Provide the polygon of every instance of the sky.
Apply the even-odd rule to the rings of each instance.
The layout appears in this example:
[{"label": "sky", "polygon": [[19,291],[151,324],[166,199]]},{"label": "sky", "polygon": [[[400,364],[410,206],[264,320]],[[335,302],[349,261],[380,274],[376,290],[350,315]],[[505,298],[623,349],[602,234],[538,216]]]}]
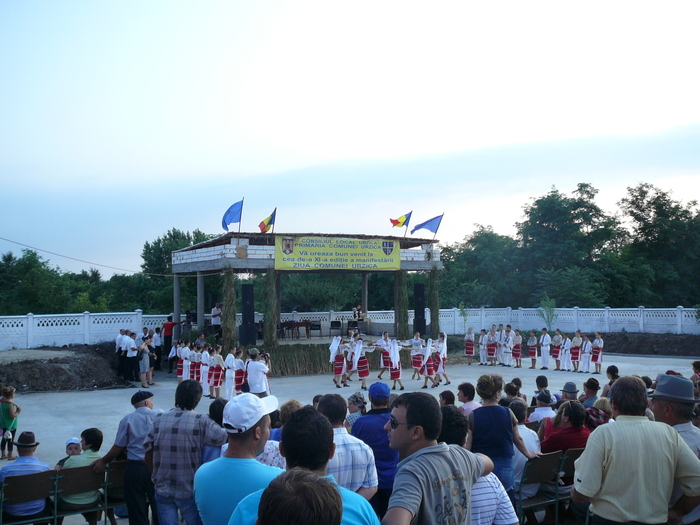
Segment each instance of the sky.
[{"label": "sky", "polygon": [[[39,251],[51,264],[69,272],[96,267],[107,277],[121,270],[140,270],[142,246],[174,228],[222,234],[221,219],[228,206],[245,197],[241,231],[257,231],[257,224],[277,208],[276,232],[402,235],[388,220],[413,210],[413,225],[445,213],[437,238],[443,243],[459,242],[479,224],[491,225],[497,233],[512,235],[527,203],[555,188],[568,194],[584,181],[599,189],[598,204],[612,214],[629,186],[648,181],[685,202],[700,198],[700,70],[698,66],[700,2],[444,2],[120,1],[0,2],[0,178],[3,196],[0,211],[0,253],[20,253],[24,245],[86,261],[80,262]],[[424,229],[414,236],[433,237]]]}]

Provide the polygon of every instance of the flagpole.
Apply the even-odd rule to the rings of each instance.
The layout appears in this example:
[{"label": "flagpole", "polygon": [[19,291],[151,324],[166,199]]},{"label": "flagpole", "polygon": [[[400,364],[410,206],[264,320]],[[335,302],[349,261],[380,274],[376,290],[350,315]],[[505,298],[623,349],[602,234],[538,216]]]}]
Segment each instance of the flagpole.
[{"label": "flagpole", "polygon": [[277,209],[276,207],[273,213],[275,214],[275,222],[273,222],[272,229],[271,235],[272,234],[274,234],[275,225],[276,221],[276,209]]},{"label": "flagpole", "polygon": [[241,202],[241,215],[239,223],[238,233],[240,234],[241,232],[242,217],[242,213],[244,201],[244,196]]},{"label": "flagpole", "polygon": [[[404,237],[406,237],[408,230],[408,225],[410,224],[406,224],[405,227]],[[409,211],[409,214],[412,218],[412,211],[413,211],[412,209],[410,213]]]}]

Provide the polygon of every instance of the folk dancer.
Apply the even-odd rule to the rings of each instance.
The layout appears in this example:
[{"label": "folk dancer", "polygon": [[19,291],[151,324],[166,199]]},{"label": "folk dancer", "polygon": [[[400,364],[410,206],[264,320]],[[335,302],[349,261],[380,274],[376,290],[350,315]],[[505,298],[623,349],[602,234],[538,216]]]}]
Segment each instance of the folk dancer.
[{"label": "folk dancer", "polygon": [[357,370],[355,366],[354,352],[357,344],[357,340],[360,338],[360,334],[351,329],[349,332],[350,338],[348,345],[347,360],[350,365],[349,369],[347,370],[346,377],[346,381],[352,381],[352,376]]},{"label": "folk dancer", "polygon": [[428,339],[427,344],[424,350],[422,358],[422,365],[419,373],[424,376],[424,382],[423,389],[427,389],[427,384],[429,378],[433,384],[431,388],[436,388],[439,384],[434,376],[435,374],[434,363],[431,355],[432,353],[432,339]]},{"label": "folk dancer", "polygon": [[519,329],[516,329],[513,339],[512,357],[515,362],[514,368],[522,368],[522,358],[521,360],[522,352],[522,336]]},{"label": "folk dancer", "polygon": [[581,347],[583,342],[580,330],[576,330],[574,336],[571,341],[571,359],[573,366],[573,372],[582,372],[579,370],[579,366],[581,359]]},{"label": "folk dancer", "polygon": [[380,340],[376,341],[375,345],[381,350],[381,365],[380,372],[377,379],[382,379],[383,374],[385,371],[390,369],[392,364],[389,350],[390,346],[389,333],[384,331]]},{"label": "folk dancer", "polygon": [[465,344],[465,355],[468,361],[468,365],[471,365],[473,359],[475,355],[475,335],[473,332],[473,327],[469,327],[467,333],[464,338]]},{"label": "folk dancer", "polygon": [[208,343],[202,346],[201,358],[200,373],[200,382],[206,397],[209,388],[209,372],[211,357],[211,347]]},{"label": "folk dancer", "polygon": [[390,347],[389,352],[391,361],[390,374],[390,378],[393,382],[392,390],[396,390],[397,383],[399,384],[400,390],[404,390],[404,386],[401,381],[402,377],[402,368],[400,356],[400,348],[398,343],[394,338],[390,342]]},{"label": "folk dancer", "polygon": [[502,324],[499,324],[498,330],[496,333],[496,339],[497,343],[496,352],[496,362],[502,366],[505,366],[504,357],[506,334]]},{"label": "folk dancer", "polygon": [[507,325],[504,338],[502,354],[503,358],[503,365],[508,367],[512,367],[513,358],[512,360],[513,338],[513,334],[511,329],[511,325]]},{"label": "folk dancer", "polygon": [[412,340],[406,342],[405,346],[411,347],[412,364],[413,372],[412,379],[416,379],[420,380],[420,371],[422,367],[423,359],[423,351],[424,343],[419,332],[415,332]]},{"label": "folk dancer", "polygon": [[198,374],[201,356],[200,347],[195,344],[190,347],[189,358],[190,364],[189,375],[188,379],[194,380],[199,382],[199,378]]},{"label": "folk dancer", "polygon": [[446,385],[451,384],[446,373],[447,345],[446,340],[446,334],[440,331],[437,342],[433,346],[433,364],[435,371],[435,378],[439,384],[442,380],[442,376],[444,376]]},{"label": "folk dancer", "polygon": [[486,339],[487,347],[487,354],[489,362],[489,366],[495,366],[497,361],[497,352],[498,340],[495,328],[493,326]]},{"label": "folk dancer", "polygon": [[245,380],[246,372],[245,367],[245,363],[242,358],[243,356],[243,348],[236,348],[234,355],[234,382],[235,394],[238,395],[242,393],[242,386]]},{"label": "folk dancer", "polygon": [[547,328],[542,328],[542,334],[539,341],[540,345],[542,362],[542,366],[541,370],[548,370],[551,341],[551,337],[548,333]]},{"label": "folk dancer", "polygon": [[375,347],[371,346],[365,347],[362,338],[358,337],[354,350],[353,360],[354,368],[358,371],[358,376],[361,380],[361,390],[367,390],[366,379],[369,375],[369,364],[366,356],[365,355],[366,352],[373,352]]},{"label": "folk dancer", "polygon": [[582,349],[581,368],[580,373],[590,373],[590,368],[592,353],[592,345],[590,339],[590,337],[587,333],[583,338]]},{"label": "folk dancer", "polygon": [[333,363],[334,373],[334,377],[333,381],[337,388],[341,388],[341,382],[344,387],[348,386],[346,379],[347,364],[345,356],[346,345],[341,344],[342,340],[341,336],[335,336],[333,339],[329,348],[330,354],[330,362]]},{"label": "folk dancer", "polygon": [[232,398],[234,387],[235,361],[234,351],[236,351],[235,347],[231,347],[228,353],[224,362],[225,376],[225,397],[228,401]]},{"label": "folk dancer", "polygon": [[209,386],[210,398],[216,399],[220,397],[221,391],[221,387],[223,383],[225,363],[221,355],[221,345],[216,345],[213,349],[211,354],[208,374],[208,378],[207,378]]},{"label": "folk dancer", "polygon": [[487,347],[487,342],[488,338],[487,333],[485,329],[481,329],[479,339],[479,355],[480,361],[479,366],[486,366],[488,363],[487,354],[488,356]]},{"label": "folk dancer", "polygon": [[571,350],[572,343],[567,334],[562,334],[562,344],[561,353],[562,369],[565,371],[571,371],[572,367]]},{"label": "folk dancer", "polygon": [[555,329],[555,334],[551,338],[551,352],[550,357],[555,360],[555,371],[561,370],[561,355],[562,336],[561,332],[559,328]]},{"label": "folk dancer", "polygon": [[530,331],[530,336],[527,342],[528,348],[528,353],[531,360],[531,365],[530,369],[536,369],[537,351],[538,340],[536,334],[534,330]]},{"label": "folk dancer", "polygon": [[185,341],[181,341],[181,346],[179,349],[178,357],[179,357],[177,373],[178,371],[178,383],[180,383],[185,379],[189,379],[190,367],[189,355],[190,353],[189,342]]},{"label": "folk dancer", "polygon": [[592,353],[591,362],[595,364],[595,369],[594,374],[600,374],[602,365],[603,357],[603,348],[604,342],[602,338],[602,334],[600,332],[596,332],[594,341],[592,343]]}]

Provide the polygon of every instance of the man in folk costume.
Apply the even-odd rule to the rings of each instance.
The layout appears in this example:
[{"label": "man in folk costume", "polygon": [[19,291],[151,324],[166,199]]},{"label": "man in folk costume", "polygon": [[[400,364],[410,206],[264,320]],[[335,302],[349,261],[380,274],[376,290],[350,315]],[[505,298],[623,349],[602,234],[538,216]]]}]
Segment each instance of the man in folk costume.
[{"label": "man in folk costume", "polygon": [[488,337],[487,333],[485,329],[481,329],[481,332],[479,338],[479,355],[480,361],[479,366],[486,366],[488,363],[488,352],[487,348],[488,344]]},{"label": "man in folk costume", "polygon": [[236,349],[231,348],[226,357],[224,361],[225,377],[225,397],[228,401],[233,397],[234,384],[235,362],[234,350]]},{"label": "man in folk costume", "polygon": [[542,328],[542,334],[539,341],[541,350],[542,366],[541,370],[548,370],[550,352],[551,338],[548,333],[547,328]]},{"label": "man in folk costume", "polygon": [[504,329],[502,324],[499,324],[498,330],[496,333],[497,348],[496,349],[496,360],[499,365],[505,366],[504,359],[504,351],[505,347],[506,333]]}]

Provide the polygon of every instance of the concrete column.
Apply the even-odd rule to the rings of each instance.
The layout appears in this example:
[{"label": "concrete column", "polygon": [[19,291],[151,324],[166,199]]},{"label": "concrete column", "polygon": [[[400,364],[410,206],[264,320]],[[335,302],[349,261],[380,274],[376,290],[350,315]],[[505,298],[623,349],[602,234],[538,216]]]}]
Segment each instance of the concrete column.
[{"label": "concrete column", "polygon": [[398,321],[399,299],[399,276],[398,272],[393,272],[394,278],[394,333],[394,337],[397,337],[398,333]]},{"label": "concrete column", "polygon": [[368,273],[364,272],[360,275],[362,276],[361,291],[361,303],[362,309],[364,313],[368,313]]},{"label": "concrete column", "polygon": [[677,306],[677,334],[682,334],[683,332],[683,312],[684,308],[681,306]]},{"label": "concrete column", "polygon": [[[180,278],[179,274],[173,274],[173,317],[175,322],[181,322],[181,299]],[[174,327],[173,335],[173,339],[179,339],[181,335],[181,329],[179,324]]]},{"label": "concrete column", "polygon": [[205,314],[204,310],[205,306],[204,289],[204,276],[202,272],[197,272],[196,282],[197,284],[197,326],[202,330],[204,329],[205,321]]},{"label": "concrete column", "polygon": [[83,341],[85,345],[90,345],[90,327],[91,329],[90,320],[90,313],[86,310],[83,314],[83,326],[84,330],[83,335],[84,336]]},{"label": "concrete column", "polygon": [[26,347],[30,349],[34,347],[34,335],[35,321],[33,313],[28,313],[26,319],[27,336]]},{"label": "concrete column", "polygon": [[644,306],[639,306],[639,333],[644,333],[645,327],[644,328],[645,314],[645,310]]}]

